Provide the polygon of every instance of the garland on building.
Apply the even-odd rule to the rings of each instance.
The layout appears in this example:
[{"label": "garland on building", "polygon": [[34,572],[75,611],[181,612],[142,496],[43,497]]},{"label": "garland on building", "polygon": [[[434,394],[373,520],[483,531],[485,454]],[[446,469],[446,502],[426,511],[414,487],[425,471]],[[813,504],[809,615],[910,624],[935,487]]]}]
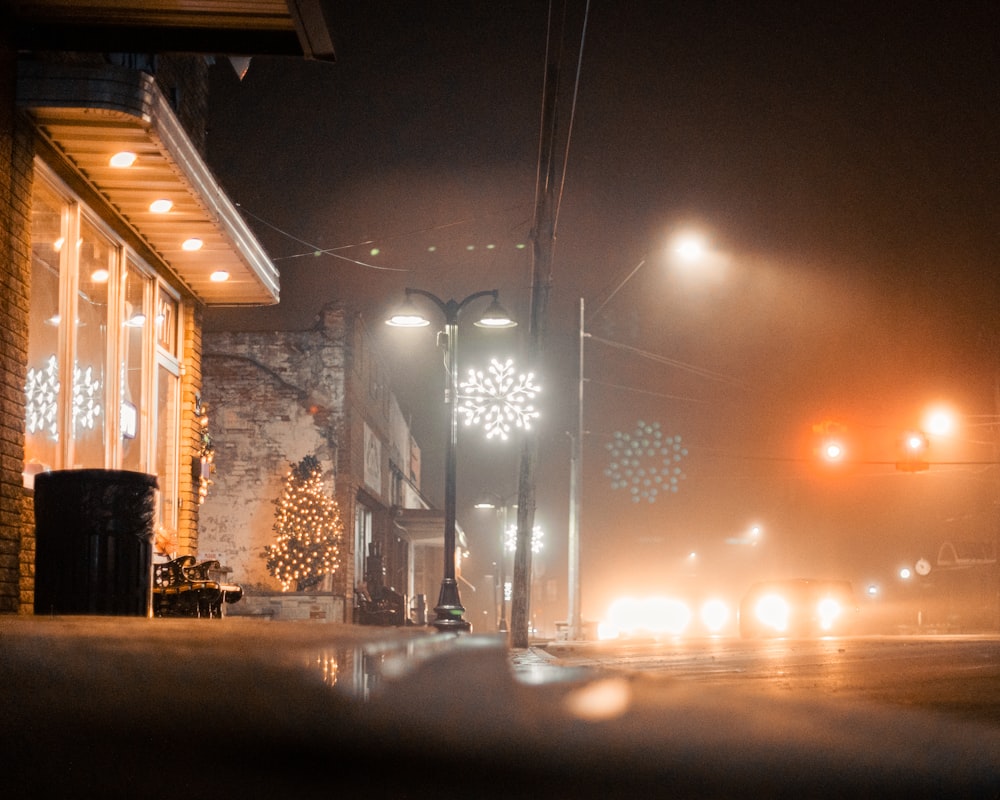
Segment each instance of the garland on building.
[{"label": "garland on building", "polygon": [[315,456],[306,456],[297,465],[293,464],[285,479],[282,496],[274,501],[276,508],[273,530],[276,536],[273,544],[265,547],[266,566],[270,575],[281,581],[283,591],[303,591],[318,584],[325,575],[334,573],[340,566],[339,551],[345,533],[338,503],[323,490],[321,466]]},{"label": "garland on building", "polygon": [[200,394],[195,396],[195,415],[198,428],[198,447],[197,452],[196,475],[198,485],[199,505],[204,503],[212,484],[211,475],[214,469],[214,443],[209,429],[208,404],[204,402]]}]

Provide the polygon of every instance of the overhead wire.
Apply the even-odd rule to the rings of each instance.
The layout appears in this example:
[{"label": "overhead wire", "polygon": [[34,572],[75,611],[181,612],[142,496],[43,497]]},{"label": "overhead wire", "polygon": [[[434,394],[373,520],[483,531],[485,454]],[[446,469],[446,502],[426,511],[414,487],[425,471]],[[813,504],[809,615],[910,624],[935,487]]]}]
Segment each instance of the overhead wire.
[{"label": "overhead wire", "polygon": [[589,17],[590,2],[587,0],[585,6],[584,17],[581,30],[581,34],[573,92],[567,135],[563,156],[563,162],[560,177],[560,185],[554,210],[552,235],[554,241],[557,234],[559,215],[564,194],[571,142],[574,129],[575,115],[582,72],[582,63]]},{"label": "overhead wire", "polygon": [[349,245],[345,245],[334,248],[322,248],[306,240],[292,234],[282,229],[248,210],[240,204],[236,203],[237,207],[241,208],[244,213],[269,228],[292,240],[311,248],[311,252],[292,255],[281,258],[274,258],[275,261],[306,256],[313,256],[326,255],[346,261],[363,267],[382,271],[409,272],[409,269],[383,266],[368,263],[341,254],[335,251],[374,243],[370,241]]},{"label": "overhead wire", "polygon": [[591,333],[588,338],[604,345],[626,351],[643,358],[680,369],[710,380],[742,388],[749,389],[750,385],[743,381],[721,373],[634,347],[598,337]]}]

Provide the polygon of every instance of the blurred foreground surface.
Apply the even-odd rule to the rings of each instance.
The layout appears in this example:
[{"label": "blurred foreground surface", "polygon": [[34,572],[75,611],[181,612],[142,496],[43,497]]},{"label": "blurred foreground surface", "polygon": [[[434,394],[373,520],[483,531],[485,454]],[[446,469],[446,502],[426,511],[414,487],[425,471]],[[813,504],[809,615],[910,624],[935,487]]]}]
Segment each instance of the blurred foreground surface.
[{"label": "blurred foreground surface", "polygon": [[469,797],[691,797],[1000,796],[1000,726],[933,712],[821,695],[771,695],[732,685],[716,686],[661,674],[628,673],[594,667],[558,667],[537,651],[510,651],[494,636],[451,636],[416,630],[254,621],[71,617],[0,617],[0,711],[5,795],[13,797],[295,797],[356,791],[369,798]]}]

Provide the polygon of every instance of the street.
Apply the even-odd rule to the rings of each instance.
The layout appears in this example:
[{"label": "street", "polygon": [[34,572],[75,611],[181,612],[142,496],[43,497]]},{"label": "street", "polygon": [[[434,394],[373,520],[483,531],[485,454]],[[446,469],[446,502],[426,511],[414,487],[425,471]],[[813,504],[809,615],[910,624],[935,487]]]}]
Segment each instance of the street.
[{"label": "street", "polygon": [[498,636],[437,634],[424,629],[385,628],[224,618],[219,620],[70,617],[0,618],[0,716],[9,721],[0,740],[7,763],[6,789],[19,797],[303,797],[347,791],[371,798],[501,798],[774,797],[1000,797],[1000,729],[997,720],[997,641],[994,637],[882,638],[745,642],[729,639],[641,645],[557,644],[510,650]]},{"label": "street", "polygon": [[553,642],[546,650],[553,663],[568,667],[592,667],[634,670],[712,685],[785,694],[798,698],[832,696],[942,711],[1000,726],[1000,638],[993,636],[866,636],[836,638],[743,640],[736,638],[702,639],[663,642],[601,643],[583,646]]}]

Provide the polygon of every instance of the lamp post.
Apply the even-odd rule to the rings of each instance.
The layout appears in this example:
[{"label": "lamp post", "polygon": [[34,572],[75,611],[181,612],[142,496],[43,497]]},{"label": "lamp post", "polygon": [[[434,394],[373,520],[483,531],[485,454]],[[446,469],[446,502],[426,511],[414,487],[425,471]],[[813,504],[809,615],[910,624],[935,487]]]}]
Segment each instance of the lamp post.
[{"label": "lamp post", "polygon": [[507,547],[507,536],[509,501],[517,496],[516,493],[505,497],[490,494],[475,504],[475,508],[496,510],[500,519],[500,540],[499,573],[500,595],[499,618],[497,624],[497,631],[504,634],[508,633],[508,628],[506,616],[506,570],[505,566]]},{"label": "lamp post", "polygon": [[[582,513],[583,473],[583,440],[586,433],[584,424],[585,342],[591,335],[585,329],[585,302],[581,297],[579,302],[577,400],[576,432],[571,435],[570,503],[568,533],[568,605],[567,636],[570,641],[583,639],[583,626],[581,610],[580,563],[580,528]],[[673,256],[684,264],[697,264],[706,258],[706,247],[703,239],[697,234],[691,233],[677,238],[672,244]],[[644,256],[614,288],[592,314],[597,315],[639,271],[647,262]]]},{"label": "lamp post", "polygon": [[446,378],[444,396],[448,430],[445,464],[444,574],[433,624],[441,632],[461,632],[471,630],[471,624],[465,620],[456,578],[455,563],[456,531],[456,495],[458,408],[457,334],[460,313],[471,302],[481,297],[492,296],[493,301],[475,325],[487,328],[509,328],[517,325],[499,305],[497,289],[474,292],[460,301],[452,299],[445,301],[425,290],[406,288],[406,303],[385,323],[398,327],[425,327],[431,323],[413,304],[412,295],[424,296],[436,305],[445,318],[445,331],[438,335],[438,344],[445,349]]},{"label": "lamp post", "polygon": [[[581,611],[580,563],[580,527],[582,512],[583,472],[584,407],[585,361],[585,340],[591,335],[585,331],[585,298],[579,300],[577,400],[576,432],[570,435],[571,441],[570,498],[568,534],[568,604],[567,637],[571,642],[583,639],[583,627]],[[599,313],[617,293],[639,270],[647,262],[643,257],[597,309]]]}]

